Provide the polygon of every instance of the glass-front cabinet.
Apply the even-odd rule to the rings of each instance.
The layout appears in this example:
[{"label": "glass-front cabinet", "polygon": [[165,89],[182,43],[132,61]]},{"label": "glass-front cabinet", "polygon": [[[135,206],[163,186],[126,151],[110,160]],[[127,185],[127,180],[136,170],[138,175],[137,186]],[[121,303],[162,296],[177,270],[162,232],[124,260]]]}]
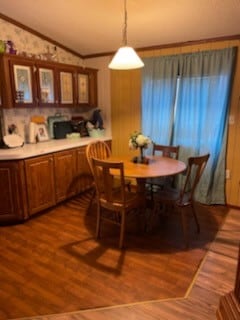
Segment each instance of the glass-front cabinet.
[{"label": "glass-front cabinet", "polygon": [[89,78],[88,74],[78,73],[77,74],[77,84],[78,100],[78,104],[89,104]]},{"label": "glass-front cabinet", "polygon": [[10,70],[11,86],[13,95],[12,97],[14,106],[28,106],[33,107],[36,102],[36,87],[34,79],[34,63],[23,61],[20,62],[14,59],[12,59],[9,64],[10,66]]},{"label": "glass-front cabinet", "polygon": [[97,107],[98,105],[97,92],[97,69],[84,68],[81,68],[77,69],[77,102],[79,106],[82,106],[87,105],[91,107]]},{"label": "glass-front cabinet", "polygon": [[74,76],[75,76],[74,72],[74,68],[68,67],[59,67],[57,72],[58,72],[59,93],[59,105],[65,107],[72,107],[76,105],[75,97]]},{"label": "glass-front cabinet", "polygon": [[48,66],[37,65],[37,74],[38,92],[39,106],[57,106],[58,104],[57,91],[56,84],[55,69]]},{"label": "glass-front cabinet", "polygon": [[20,107],[97,107],[97,69],[85,68],[58,63],[56,62],[39,60],[8,54],[0,54],[0,104],[3,108]]}]

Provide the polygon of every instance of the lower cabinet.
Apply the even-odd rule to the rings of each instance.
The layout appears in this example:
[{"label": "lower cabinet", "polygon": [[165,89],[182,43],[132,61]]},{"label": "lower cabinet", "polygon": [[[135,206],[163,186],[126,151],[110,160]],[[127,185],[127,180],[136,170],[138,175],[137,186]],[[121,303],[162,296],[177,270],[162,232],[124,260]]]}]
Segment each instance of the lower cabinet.
[{"label": "lower cabinet", "polygon": [[27,200],[25,184],[25,180],[24,161],[23,160],[19,161],[4,161],[0,162],[0,222],[11,222],[22,221],[28,217],[27,206]]},{"label": "lower cabinet", "polygon": [[29,216],[55,205],[55,189],[54,174],[54,170],[53,155],[45,155],[47,156],[42,156],[25,160],[26,180],[26,185],[28,200],[28,210]]},{"label": "lower cabinet", "polygon": [[86,147],[81,147],[76,150],[77,156],[77,169],[75,179],[77,189],[77,193],[83,192],[92,187],[93,179],[89,165],[85,154],[86,150]]},{"label": "lower cabinet", "polygon": [[77,191],[77,188],[75,180],[76,172],[76,153],[75,149],[73,150],[69,150],[60,152],[56,152],[54,155],[54,165],[55,183],[55,187],[56,201],[57,203],[62,201],[70,197],[75,195]]},{"label": "lower cabinet", "polygon": [[[87,190],[92,187],[93,178],[85,154],[86,146],[82,146],[41,156],[30,158],[23,160],[0,161],[0,223],[20,222],[43,210],[50,208],[60,202]],[[110,140],[108,145],[112,146]]]}]

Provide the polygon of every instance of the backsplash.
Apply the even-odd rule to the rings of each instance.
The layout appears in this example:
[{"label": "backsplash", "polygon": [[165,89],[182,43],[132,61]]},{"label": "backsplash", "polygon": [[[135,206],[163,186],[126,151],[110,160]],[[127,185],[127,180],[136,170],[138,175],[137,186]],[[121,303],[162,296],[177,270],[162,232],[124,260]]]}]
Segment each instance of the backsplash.
[{"label": "backsplash", "polygon": [[85,112],[79,108],[80,109],[74,108],[75,109],[64,108],[60,108],[56,109],[52,108],[23,108],[20,109],[14,108],[10,109],[3,109],[3,116],[4,122],[3,135],[8,134],[8,130],[13,124],[16,128],[16,132],[23,137],[25,143],[29,143],[29,130],[30,118],[33,116],[37,116],[41,115],[45,118],[45,122],[47,125],[47,120],[48,116],[52,116],[58,114],[64,115],[68,119],[70,120],[72,116],[79,116],[79,115],[83,117],[87,120],[91,120],[93,111],[92,109]]}]

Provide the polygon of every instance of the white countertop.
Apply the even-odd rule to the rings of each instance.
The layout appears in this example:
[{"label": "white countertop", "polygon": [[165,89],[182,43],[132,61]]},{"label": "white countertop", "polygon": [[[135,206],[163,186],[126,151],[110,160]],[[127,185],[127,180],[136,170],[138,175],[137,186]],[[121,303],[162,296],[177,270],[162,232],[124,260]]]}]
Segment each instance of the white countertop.
[{"label": "white countertop", "polygon": [[63,139],[53,139],[48,141],[35,143],[36,144],[26,144],[22,147],[2,149],[0,149],[0,160],[18,160],[46,154],[78,147],[84,146],[95,140],[101,140],[105,141],[107,140],[111,140],[111,137],[102,137],[98,138],[84,137],[83,138]]}]

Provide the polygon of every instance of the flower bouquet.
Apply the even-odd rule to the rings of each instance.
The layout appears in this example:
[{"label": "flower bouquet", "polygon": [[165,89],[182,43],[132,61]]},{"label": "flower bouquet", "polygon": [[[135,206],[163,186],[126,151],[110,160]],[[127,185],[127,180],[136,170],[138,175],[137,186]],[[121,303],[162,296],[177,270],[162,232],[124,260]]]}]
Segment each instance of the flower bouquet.
[{"label": "flower bouquet", "polygon": [[148,148],[148,147],[151,143],[151,139],[148,137],[143,135],[141,132],[136,131],[132,133],[129,140],[129,148],[133,150],[139,148],[140,150],[140,157],[135,157],[133,158],[133,162],[140,163],[148,163],[148,162],[147,158],[144,157],[143,150],[144,149]]}]

